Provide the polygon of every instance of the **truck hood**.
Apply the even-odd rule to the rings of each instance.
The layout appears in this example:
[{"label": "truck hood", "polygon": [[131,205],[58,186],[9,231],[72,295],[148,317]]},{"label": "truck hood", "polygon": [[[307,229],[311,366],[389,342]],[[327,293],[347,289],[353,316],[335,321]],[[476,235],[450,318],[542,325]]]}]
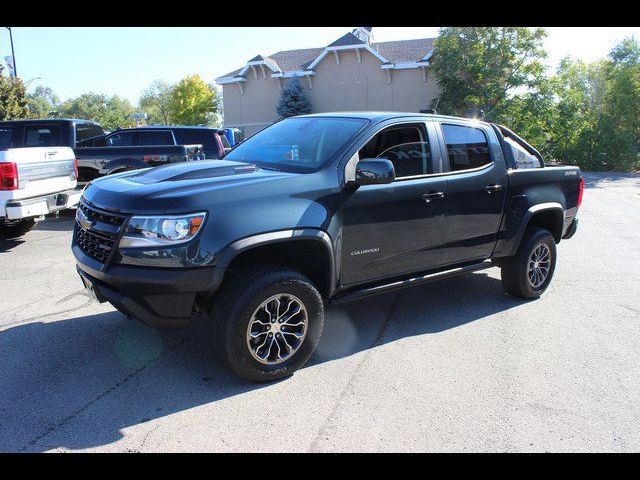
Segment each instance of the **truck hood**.
[{"label": "truck hood", "polygon": [[127,213],[166,213],[170,211],[186,211],[210,206],[216,196],[223,195],[233,189],[244,187],[255,190],[256,196],[265,189],[266,182],[286,181],[302,175],[298,174],[262,169],[252,164],[222,160],[188,162],[120,173],[93,180],[84,191],[84,198],[91,203],[100,208]]}]

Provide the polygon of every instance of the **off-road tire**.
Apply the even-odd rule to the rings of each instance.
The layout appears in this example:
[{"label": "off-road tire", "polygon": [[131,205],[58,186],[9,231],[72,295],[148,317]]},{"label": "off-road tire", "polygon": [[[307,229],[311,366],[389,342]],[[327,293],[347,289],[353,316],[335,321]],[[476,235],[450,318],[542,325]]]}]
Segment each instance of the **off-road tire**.
[{"label": "off-road tire", "polygon": [[[556,245],[552,234],[546,229],[534,227],[528,227],[524,234],[517,252],[514,256],[502,259],[501,272],[502,281],[505,291],[513,295],[525,299],[532,299],[539,298],[551,282],[554,273],[556,262]],[[548,251],[549,261],[547,275],[539,285],[533,285],[529,278],[530,268],[534,263],[531,257],[539,246],[541,250]]]},{"label": "off-road tire", "polygon": [[[311,281],[300,272],[284,267],[274,265],[254,267],[235,273],[223,286],[212,312],[214,349],[218,357],[232,370],[241,377],[257,382],[268,382],[289,376],[304,365],[313,353],[321,335],[324,319],[324,307],[322,297]],[[261,363],[253,356],[247,343],[247,332],[255,311],[266,299],[279,294],[294,294],[305,306],[307,317],[306,335],[297,350],[287,359],[280,364],[270,365]]]}]

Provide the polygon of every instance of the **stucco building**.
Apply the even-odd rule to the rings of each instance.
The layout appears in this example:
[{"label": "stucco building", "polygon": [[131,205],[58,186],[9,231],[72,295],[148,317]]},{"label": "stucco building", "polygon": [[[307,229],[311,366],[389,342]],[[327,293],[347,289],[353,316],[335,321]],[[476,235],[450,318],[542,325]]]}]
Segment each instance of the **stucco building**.
[{"label": "stucco building", "polygon": [[243,67],[216,79],[217,84],[222,86],[224,106],[224,126],[241,128],[247,137],[277,121],[276,107],[282,86],[292,77],[299,76],[311,103],[313,113],[336,111],[405,111],[416,112],[429,108],[432,100],[440,93],[435,77],[429,69],[433,50],[434,38],[430,38],[376,43],[372,41],[372,27],[358,27],[325,47],[308,49],[281,51],[268,56],[258,55],[247,62]]}]

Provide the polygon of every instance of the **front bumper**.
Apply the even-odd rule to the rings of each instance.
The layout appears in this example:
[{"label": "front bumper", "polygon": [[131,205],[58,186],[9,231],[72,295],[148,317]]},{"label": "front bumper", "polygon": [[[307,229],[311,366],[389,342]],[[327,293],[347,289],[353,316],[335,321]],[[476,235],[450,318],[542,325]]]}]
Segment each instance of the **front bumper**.
[{"label": "front bumper", "polygon": [[82,194],[79,190],[68,190],[60,193],[20,200],[8,200],[5,207],[6,215],[7,220],[14,220],[45,215],[76,206]]},{"label": "front bumper", "polygon": [[144,323],[157,328],[176,327],[187,327],[194,314],[194,302],[198,293],[213,293],[217,288],[222,278],[221,269],[211,267],[192,269],[166,269],[112,265],[105,271],[96,270],[80,260],[84,255],[75,244],[72,249],[77,260],[77,270],[84,283],[89,282],[97,300],[101,302],[109,302],[118,310],[129,317],[136,318]]}]

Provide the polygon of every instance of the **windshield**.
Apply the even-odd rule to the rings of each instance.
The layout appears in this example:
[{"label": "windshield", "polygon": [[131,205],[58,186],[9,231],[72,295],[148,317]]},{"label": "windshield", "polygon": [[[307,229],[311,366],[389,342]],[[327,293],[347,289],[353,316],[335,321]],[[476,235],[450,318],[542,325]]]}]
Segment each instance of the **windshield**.
[{"label": "windshield", "polygon": [[246,140],[225,156],[225,160],[232,160],[255,164],[263,168],[302,173],[308,173],[317,171],[327,165],[346,143],[350,139],[366,125],[367,121],[362,119],[321,117],[288,118],[265,129]]}]

